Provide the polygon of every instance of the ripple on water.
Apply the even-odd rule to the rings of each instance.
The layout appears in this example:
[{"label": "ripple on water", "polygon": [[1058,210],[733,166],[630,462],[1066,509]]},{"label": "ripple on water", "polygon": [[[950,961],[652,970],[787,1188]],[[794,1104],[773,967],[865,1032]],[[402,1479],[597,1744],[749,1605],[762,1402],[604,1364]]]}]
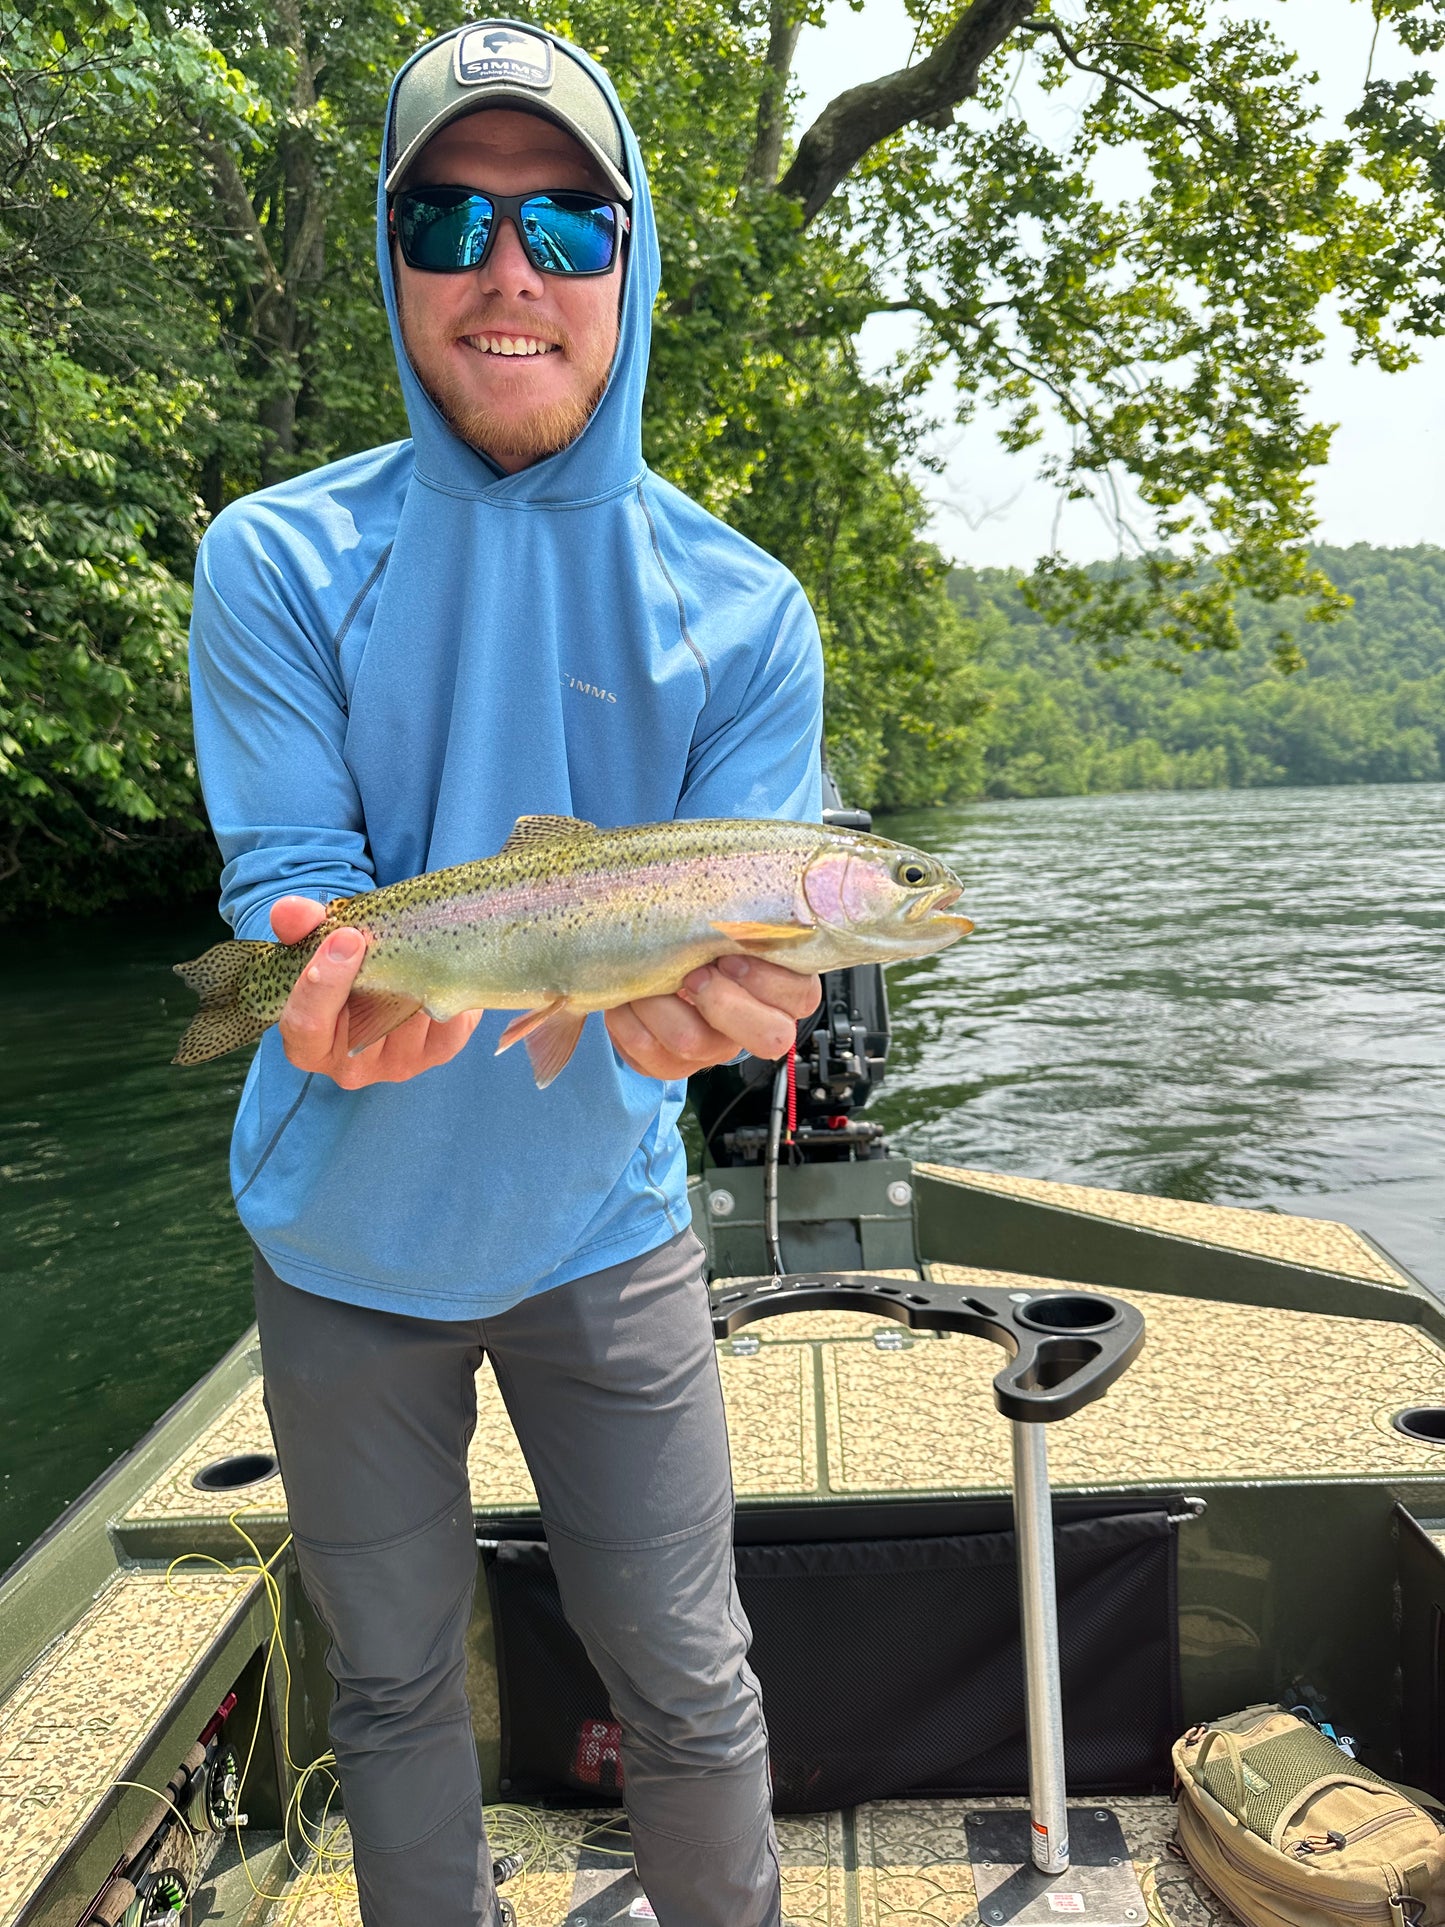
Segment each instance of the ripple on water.
[{"label": "ripple on water", "polygon": [[959,868],[979,935],[926,963],[890,973],[896,1052],[877,1112],[909,1153],[1003,1170],[1223,1202],[1266,1203],[1328,1216],[1346,1196],[1356,1222],[1445,1287],[1438,1242],[1445,1227],[1445,1121],[1439,1095],[1445,1060],[1445,1011],[1438,992],[1445,909],[1445,787],[1423,786],[1057,799],[972,806],[886,818],[879,829],[934,851]]}]

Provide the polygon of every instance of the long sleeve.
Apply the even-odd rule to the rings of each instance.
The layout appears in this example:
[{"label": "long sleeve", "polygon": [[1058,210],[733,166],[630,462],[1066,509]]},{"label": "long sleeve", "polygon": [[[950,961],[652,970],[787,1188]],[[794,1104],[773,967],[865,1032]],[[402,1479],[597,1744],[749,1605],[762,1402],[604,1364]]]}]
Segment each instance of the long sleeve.
[{"label": "long sleeve", "polygon": [[369,890],[374,884],[361,799],[345,760],[346,698],[330,636],[309,634],[297,597],[289,591],[245,516],[231,512],[212,525],[198,555],[190,651],[192,697],[198,766],[208,812],[223,858],[220,908],[239,938],[269,938],[269,909],[281,897],[294,893],[324,901]]},{"label": "long sleeve", "polygon": [[[821,814],[822,655],[816,620],[801,590],[795,587],[770,637],[748,666],[751,674],[735,674],[736,690],[729,689],[726,668],[704,716],[704,731],[694,743],[676,815],[683,818],[750,817],[817,822]],[[720,719],[708,727],[715,709]]]}]

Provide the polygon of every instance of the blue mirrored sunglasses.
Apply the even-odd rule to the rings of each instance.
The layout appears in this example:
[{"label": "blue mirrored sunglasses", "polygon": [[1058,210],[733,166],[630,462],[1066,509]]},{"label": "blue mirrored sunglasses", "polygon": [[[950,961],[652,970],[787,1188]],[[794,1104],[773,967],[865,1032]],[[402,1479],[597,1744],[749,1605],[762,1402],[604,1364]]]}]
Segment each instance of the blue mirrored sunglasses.
[{"label": "blue mirrored sunglasses", "polygon": [[430,185],[401,192],[391,206],[389,221],[409,267],[433,273],[462,273],[481,267],[486,260],[504,219],[512,219],[530,263],[542,273],[570,276],[608,273],[615,260],[620,236],[628,231],[628,218],[621,206],[585,192],[554,190],[519,196],[492,195],[462,186]]}]

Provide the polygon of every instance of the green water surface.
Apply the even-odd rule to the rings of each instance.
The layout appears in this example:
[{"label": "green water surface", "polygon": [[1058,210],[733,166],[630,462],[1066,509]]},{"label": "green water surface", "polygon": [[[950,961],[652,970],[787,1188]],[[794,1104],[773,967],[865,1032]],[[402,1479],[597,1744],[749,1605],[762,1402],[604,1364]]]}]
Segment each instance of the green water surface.
[{"label": "green water surface", "polygon": [[[1431,1283],[1445,1290],[1445,945],[1445,785],[1152,795],[977,805],[892,818],[879,829],[943,855],[963,874],[977,935],[940,956],[890,972],[896,1042],[889,1080],[874,1107],[898,1150],[922,1157],[1204,1200],[1268,1204],[1358,1223]],[[6,1564],[213,1362],[250,1321],[247,1249],[228,1200],[225,1148],[247,1054],[181,1072],[167,1062],[194,1002],[169,967],[226,933],[210,917],[194,916],[0,931],[0,1567]]]}]

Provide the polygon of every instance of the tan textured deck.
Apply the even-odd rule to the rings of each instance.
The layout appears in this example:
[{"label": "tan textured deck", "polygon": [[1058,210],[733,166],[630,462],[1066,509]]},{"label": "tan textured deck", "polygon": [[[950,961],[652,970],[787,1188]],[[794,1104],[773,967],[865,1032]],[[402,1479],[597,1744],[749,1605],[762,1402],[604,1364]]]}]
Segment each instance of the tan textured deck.
[{"label": "tan textured deck", "polygon": [[1355,1230],[1337,1222],[1239,1207],[1210,1205],[922,1162],[915,1167],[918,1173],[1195,1241],[1398,1288],[1409,1288],[1410,1281],[1387,1261]]},{"label": "tan textured deck", "polygon": [[224,1519],[232,1511],[281,1514],[285,1508],[284,1490],[279,1474],[231,1492],[198,1491],[192,1480],[204,1466],[232,1455],[274,1452],[273,1443],[263,1404],[263,1381],[258,1377],[248,1383],[172,1465],[132,1505],[123,1517],[128,1522],[144,1520]]},{"label": "tan textured deck", "polygon": [[[812,1350],[805,1343],[767,1343],[751,1356],[733,1354],[726,1343],[720,1348],[719,1365],[726,1400],[736,1490],[743,1496],[816,1491],[819,1475]],[[224,1520],[232,1511],[278,1515],[284,1511],[284,1490],[278,1475],[231,1493],[198,1490],[192,1481],[202,1466],[229,1454],[273,1450],[259,1378],[242,1389],[222,1413],[124,1515],[127,1523]],[[478,1423],[467,1460],[475,1504],[482,1508],[535,1508],[534,1488],[489,1365],[478,1372]],[[845,1329],[871,1333],[879,1319],[838,1314],[831,1318],[849,1318]]]},{"label": "tan textured deck", "polygon": [[255,1591],[256,1579],[180,1570],[167,1588],[164,1572],[152,1571],[120,1573],[67,1636],[38,1662],[0,1709],[0,1925],[14,1921],[28,1895],[96,1810],[237,1609]]},{"label": "tan textured deck", "polygon": [[[604,1920],[629,1916],[629,1907],[642,1897],[627,1854],[591,1855],[591,1867],[579,1867],[585,1837],[618,1821],[617,1811],[570,1811],[553,1809],[534,1816],[546,1843],[539,1853],[505,1818],[489,1828],[493,1854],[519,1848],[536,1855],[503,1889],[517,1911],[519,1927],[556,1927],[591,1913]],[[846,1910],[842,1817],[837,1813],[784,1818],[777,1823],[786,1922],[801,1927],[845,1926]],[[295,1881],[291,1896],[272,1916],[278,1927],[361,1927],[354,1880],[344,1863],[350,1847],[343,1824],[328,1841],[330,1864],[343,1863],[341,1870],[325,1873],[309,1870]]]},{"label": "tan textured deck", "polygon": [[[1128,1294],[1147,1318],[1145,1351],[1113,1393],[1050,1433],[1051,1475],[1061,1485],[1291,1477],[1366,1477],[1415,1472],[1445,1474],[1445,1448],[1406,1440],[1389,1422],[1406,1405],[1445,1404],[1445,1353],[1416,1327],[1276,1308],[1230,1305],[1160,1293]],[[950,1336],[891,1352],[871,1343],[875,1330],[892,1328],[882,1315],[792,1314],[748,1329],[762,1341],[751,1353],[718,1348],[739,1497],[1006,1489],[1010,1476],[1008,1428],[994,1409],[991,1386],[1002,1355],[984,1340]],[[199,1493],[191,1483],[196,1469],[225,1451],[270,1449],[258,1380],[242,1390],[226,1411],[129,1512],[130,1521],[223,1520],[237,1505],[279,1513],[285,1500],[277,1478],[236,1493]],[[491,1371],[478,1376],[479,1420],[469,1459],[474,1503],[483,1510],[534,1507],[533,1488]],[[931,1277],[976,1288],[1057,1289],[1057,1284],[989,1270],[935,1264]],[[1188,1415],[1187,1422],[1159,1424],[1160,1412]]]},{"label": "tan textured deck", "polygon": [[[967,1812],[1019,1803],[983,1799],[979,1801],[907,1801],[867,1806],[852,1813],[780,1818],[778,1823],[784,1927],[957,1927],[977,1920],[975,1893],[965,1847],[964,1824]],[[554,1812],[539,1815],[548,1835],[545,1853],[503,1889],[517,1910],[519,1927],[560,1927],[590,1914],[600,1920],[649,1917],[632,1911],[628,1896],[640,1894],[624,1859],[612,1874],[578,1874],[579,1846],[587,1829],[611,1816]],[[1212,1927],[1233,1918],[1167,1850],[1174,1833],[1173,1809],[1165,1798],[1114,1798],[1105,1803],[1119,1817],[1154,1927]],[[272,1918],[286,1927],[360,1927],[354,1884],[347,1875],[332,1878],[302,1877],[291,1899]],[[847,1872],[845,1830],[856,1838],[857,1871]],[[344,1830],[336,1840],[344,1856]]]},{"label": "tan textured deck", "polygon": [[[1405,1405],[1445,1403],[1445,1353],[1416,1328],[1272,1308],[1218,1305],[1170,1294],[1119,1294],[1142,1309],[1148,1325],[1144,1352],[1113,1392],[1049,1432],[1051,1478],[1057,1485],[1305,1477],[1363,1477],[1410,1471],[1445,1473],[1445,1448],[1413,1443],[1392,1429],[1389,1419]],[[937,1490],[1004,1488],[1009,1484],[1009,1432],[992,1404],[991,1381],[1001,1354],[981,1338],[951,1337],[942,1343],[894,1353],[859,1344],[833,1344],[823,1355],[829,1489],[850,1494],[926,1489]],[[965,1267],[933,1266],[933,1277],[967,1286],[1021,1288],[1039,1282]]]}]

